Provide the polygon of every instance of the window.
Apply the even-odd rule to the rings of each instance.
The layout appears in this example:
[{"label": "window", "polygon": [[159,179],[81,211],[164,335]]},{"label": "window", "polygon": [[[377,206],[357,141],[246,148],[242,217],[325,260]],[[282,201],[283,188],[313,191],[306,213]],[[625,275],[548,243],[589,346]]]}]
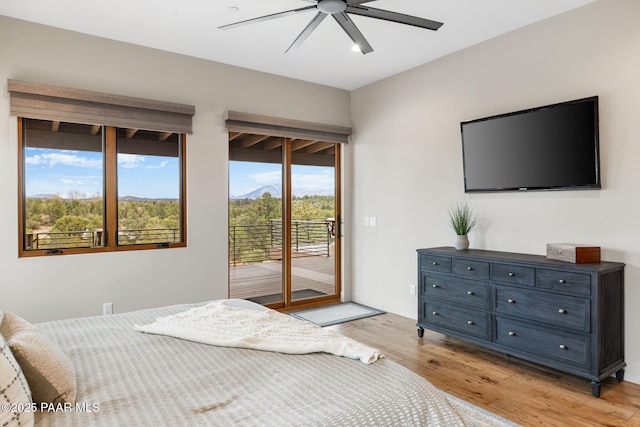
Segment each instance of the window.
[{"label": "window", "polygon": [[97,252],[186,246],[186,185],[185,134],[192,133],[192,118],[195,113],[195,106],[8,79],[7,86],[10,96],[10,113],[18,118],[19,158],[19,256]]},{"label": "window", "polygon": [[151,244],[164,245],[183,242],[183,234],[181,225],[184,209],[180,202],[183,182],[181,171],[182,135],[168,132],[164,133],[131,129],[117,129],[117,175],[118,211],[118,245],[136,245]]},{"label": "window", "polygon": [[20,256],[92,252],[186,246],[185,219],[185,135],[174,132],[162,132],[107,126],[22,118],[19,122],[19,137],[21,141],[19,190],[20,238]]}]

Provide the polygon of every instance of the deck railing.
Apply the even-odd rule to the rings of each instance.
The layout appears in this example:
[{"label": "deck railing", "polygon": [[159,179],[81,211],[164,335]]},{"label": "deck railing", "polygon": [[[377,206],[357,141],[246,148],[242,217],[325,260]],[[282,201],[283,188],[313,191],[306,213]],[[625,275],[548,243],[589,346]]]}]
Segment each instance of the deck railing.
[{"label": "deck railing", "polygon": [[[282,259],[283,233],[281,220],[271,220],[266,224],[234,225],[229,226],[229,265],[238,265]],[[291,234],[291,247],[293,256],[329,256],[330,248],[334,238],[335,223],[334,219],[301,219],[292,221]],[[86,230],[82,231],[46,232],[25,233],[25,249],[29,250],[67,248],[98,247],[104,245],[104,236],[102,230],[94,231]],[[123,245],[150,243],[172,243],[181,241],[180,228],[159,228],[157,229],[130,229],[118,231],[118,244]]]},{"label": "deck railing", "polygon": [[[229,264],[233,266],[282,259],[283,233],[281,220],[272,220],[267,224],[233,225],[229,226]],[[311,219],[309,220],[292,220],[291,237],[291,245],[293,256],[329,256],[334,236],[334,219]]]},{"label": "deck railing", "polygon": [[150,243],[176,243],[182,241],[180,228],[148,228],[144,229],[134,229],[118,230],[118,244],[123,245],[128,245]]},{"label": "deck railing", "polygon": [[[25,236],[25,249],[30,250],[64,248],[77,248],[103,246],[103,230],[92,231],[85,230],[83,231],[47,232],[27,233]],[[128,245],[150,243],[175,243],[181,241],[180,228],[156,228],[154,229],[124,229],[118,231],[118,244],[123,245]]]}]

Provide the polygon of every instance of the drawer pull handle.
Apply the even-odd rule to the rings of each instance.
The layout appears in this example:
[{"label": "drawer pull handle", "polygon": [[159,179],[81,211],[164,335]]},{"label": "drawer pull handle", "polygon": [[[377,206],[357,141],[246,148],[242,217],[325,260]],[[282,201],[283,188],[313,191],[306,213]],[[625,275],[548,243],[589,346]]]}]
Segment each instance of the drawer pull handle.
[{"label": "drawer pull handle", "polygon": [[466,324],[470,325],[474,325],[474,322],[470,320],[466,322],[468,323]]},{"label": "drawer pull handle", "polygon": [[468,271],[472,271],[473,269],[473,267],[469,266],[467,268]]},{"label": "drawer pull handle", "polygon": [[559,345],[559,348],[562,350],[567,350],[567,346],[565,345],[561,345],[563,344]]},{"label": "drawer pull handle", "polygon": [[439,315],[439,313],[435,311],[431,313],[435,316]]},{"label": "drawer pull handle", "polygon": [[561,284],[563,284],[567,282],[563,279],[560,279],[559,282]]},{"label": "drawer pull handle", "polygon": [[511,304],[515,304],[516,302],[516,301],[512,299],[508,299],[508,303]]},{"label": "drawer pull handle", "polygon": [[434,261],[433,260],[432,265],[434,265],[434,266],[438,265],[438,263]]},{"label": "drawer pull handle", "polygon": [[516,275],[514,274],[516,273],[510,272],[509,271],[508,276],[513,277]]},{"label": "drawer pull handle", "polygon": [[559,309],[558,312],[560,314],[566,314],[566,310],[562,309]]},{"label": "drawer pull handle", "polygon": [[439,285],[438,284],[434,284],[433,283],[432,288],[439,288]]},{"label": "drawer pull handle", "polygon": [[468,290],[467,295],[472,296],[474,295],[474,292],[473,291],[469,291]]},{"label": "drawer pull handle", "polygon": [[508,335],[511,336],[516,336],[516,333],[512,331],[509,331]]}]

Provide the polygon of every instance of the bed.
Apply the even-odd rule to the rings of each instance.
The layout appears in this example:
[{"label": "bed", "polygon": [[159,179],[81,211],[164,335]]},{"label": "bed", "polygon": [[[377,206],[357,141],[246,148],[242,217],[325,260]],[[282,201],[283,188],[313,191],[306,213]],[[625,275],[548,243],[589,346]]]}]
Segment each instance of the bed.
[{"label": "bed", "polygon": [[[37,328],[68,356],[75,372],[75,405],[71,408],[35,412],[35,426],[352,426],[457,426],[514,426],[510,422],[440,391],[423,378],[387,358],[368,363],[324,353],[295,355],[241,348],[215,346],[172,337],[135,331],[133,326],[149,324],[158,318],[188,311],[205,303],[163,307],[113,315],[71,319],[37,324]],[[231,304],[249,310],[265,310],[262,306],[240,300],[229,300]]]}]

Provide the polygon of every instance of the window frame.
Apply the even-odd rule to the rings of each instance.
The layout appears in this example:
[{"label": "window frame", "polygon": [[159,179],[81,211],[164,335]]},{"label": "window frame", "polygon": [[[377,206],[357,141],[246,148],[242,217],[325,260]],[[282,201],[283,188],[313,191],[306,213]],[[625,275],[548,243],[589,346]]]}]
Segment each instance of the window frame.
[{"label": "window frame", "polygon": [[61,248],[56,250],[46,249],[25,249],[26,213],[25,174],[25,149],[26,145],[24,124],[28,117],[18,117],[18,140],[19,144],[18,157],[18,250],[19,258],[28,257],[110,252],[129,251],[186,247],[187,243],[186,158],[186,134],[178,132],[179,138],[180,192],[180,212],[181,242],[161,243],[148,243],[132,245],[119,245],[117,237],[118,230],[117,151],[117,127],[103,125],[104,155],[103,185],[104,189],[104,235],[104,245],[99,247],[87,247]]}]

